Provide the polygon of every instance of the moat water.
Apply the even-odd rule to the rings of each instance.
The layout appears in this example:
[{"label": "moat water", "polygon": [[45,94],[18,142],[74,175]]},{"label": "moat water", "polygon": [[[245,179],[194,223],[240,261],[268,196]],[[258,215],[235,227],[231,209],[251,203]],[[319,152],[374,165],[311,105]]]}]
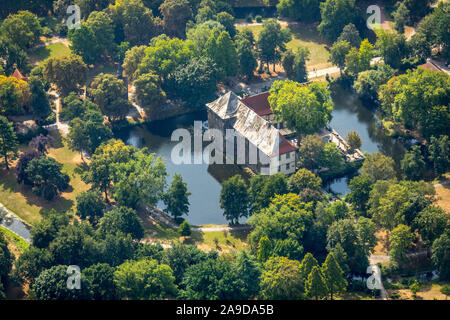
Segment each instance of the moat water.
[{"label": "moat water", "polygon": [[[219,202],[221,187],[221,182],[240,172],[240,169],[232,165],[185,164],[177,165],[171,161],[172,148],[178,143],[171,141],[172,132],[178,128],[186,128],[192,130],[194,121],[205,121],[207,117],[206,112],[197,112],[161,121],[154,122],[129,129],[125,129],[118,133],[117,137],[122,139],[125,143],[133,145],[139,148],[145,147],[161,156],[165,163],[169,175],[168,182],[170,184],[173,174],[180,173],[191,195],[189,199],[190,203],[190,211],[187,217],[188,222],[195,225],[214,224],[226,224]],[[352,130],[356,131],[362,138],[362,151],[370,153],[381,151],[397,160],[401,158],[404,152],[402,144],[396,140],[386,136],[381,128],[374,109],[364,105],[356,95],[341,88],[333,89],[332,96],[335,105],[331,125],[341,136],[346,137],[348,132]],[[348,183],[351,177],[343,177],[328,182],[325,188],[333,193],[345,195],[348,191]],[[164,209],[164,204],[159,202],[158,207]]]}]

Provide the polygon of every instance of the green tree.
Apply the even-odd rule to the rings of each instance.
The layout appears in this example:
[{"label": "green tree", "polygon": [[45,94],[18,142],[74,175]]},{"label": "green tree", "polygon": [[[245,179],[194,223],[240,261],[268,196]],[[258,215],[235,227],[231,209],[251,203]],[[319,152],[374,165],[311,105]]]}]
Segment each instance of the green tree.
[{"label": "green tree", "polygon": [[81,56],[86,63],[90,64],[95,62],[104,54],[112,53],[114,42],[114,29],[113,22],[107,13],[103,12],[92,11],[85,23],[78,29],[71,29],[68,33],[68,37],[72,43],[71,48],[74,53]]},{"label": "green tree", "polygon": [[343,41],[347,41],[350,45],[352,47],[359,47],[362,41],[360,34],[356,27],[353,23],[350,23],[344,27],[341,34],[340,35],[337,40],[339,42]]},{"label": "green tree", "polygon": [[106,201],[109,202],[108,194],[111,189],[116,173],[118,163],[127,163],[131,158],[134,148],[127,146],[120,140],[111,140],[102,144],[96,149],[94,154],[92,155],[88,170],[82,177],[85,182],[92,184],[92,188],[97,189],[104,193]]},{"label": "green tree", "polygon": [[320,34],[325,38],[331,41],[335,41],[341,33],[345,26],[355,21],[357,13],[357,11],[354,0],[326,0],[320,4],[321,18],[321,22],[318,27]]},{"label": "green tree", "polygon": [[144,300],[163,299],[176,296],[177,292],[177,288],[174,282],[175,278],[174,278],[172,269],[167,265],[163,264],[159,264],[156,260],[146,259],[137,261],[129,260],[118,266],[114,274],[114,281],[117,287],[118,291],[120,297],[136,300]]},{"label": "green tree", "polygon": [[396,31],[400,34],[403,34],[405,29],[404,30],[405,25],[409,23],[410,12],[407,7],[405,3],[406,2],[398,2],[397,5],[398,3],[397,9],[392,13],[395,23],[394,27]]},{"label": "green tree", "polygon": [[376,47],[379,51],[385,63],[395,69],[401,68],[402,59],[406,57],[407,53],[407,49],[406,40],[403,34],[391,33],[380,28],[377,32],[377,38]]},{"label": "green tree", "polygon": [[247,80],[249,80],[253,77],[254,71],[257,67],[258,63],[255,57],[253,46],[249,40],[245,39],[238,39],[235,41],[236,45],[239,64],[239,73],[246,76]]},{"label": "green tree", "polygon": [[361,147],[362,143],[362,141],[359,135],[356,131],[350,131],[347,135],[347,141],[351,150],[359,149]]},{"label": "green tree", "polygon": [[227,31],[223,31],[219,33],[219,29],[215,29],[215,30],[210,36],[205,46],[205,50],[206,56],[213,60],[217,67],[219,71],[219,79],[225,76],[234,76],[237,74],[239,65],[238,57],[235,45]]},{"label": "green tree", "polygon": [[277,62],[281,60],[281,53],[286,50],[286,43],[291,40],[291,32],[287,29],[282,29],[280,24],[274,19],[269,19],[263,22],[263,28],[260,33],[256,45],[258,49],[261,62],[261,64],[266,63],[269,69],[269,63],[273,63],[273,67],[275,72],[275,66]]},{"label": "green tree", "polygon": [[303,299],[304,295],[302,290],[303,286],[303,279],[300,272],[300,263],[295,260],[290,260],[284,257],[272,257],[265,263],[263,272],[261,276],[260,289],[260,295],[262,299],[287,300]]},{"label": "green tree", "polygon": [[352,204],[353,208],[354,208],[363,215],[366,215],[367,209],[367,203],[370,196],[370,192],[372,188],[372,181],[370,177],[366,175],[360,175],[355,177],[350,180],[349,187],[351,191],[346,195],[346,201]]},{"label": "green tree", "polygon": [[68,188],[70,179],[68,175],[62,171],[62,164],[58,163],[54,158],[48,158],[42,155],[40,158],[36,158],[30,161],[25,171],[29,179],[33,184],[33,192],[38,196],[40,196],[47,200],[51,200],[62,192]]},{"label": "green tree", "polygon": [[377,69],[364,71],[359,73],[358,76],[353,85],[353,87],[358,95],[363,99],[373,103],[379,99],[379,93],[381,85],[387,83],[390,78],[394,75],[394,70],[390,66],[383,64],[377,64]]},{"label": "green tree", "polygon": [[70,121],[69,132],[67,136],[68,145],[71,150],[75,150],[80,152],[82,161],[84,161],[83,153],[87,152],[91,154],[95,151],[100,144],[110,139],[113,135],[111,129],[103,124],[103,116],[98,110],[90,110],[83,115],[83,119],[77,117]]},{"label": "green tree", "polygon": [[440,207],[436,206],[428,206],[423,210],[416,216],[414,220],[414,224],[417,228],[420,235],[422,239],[426,245],[432,245],[435,239],[439,238],[450,226],[450,218],[448,214]]},{"label": "green tree", "polygon": [[188,64],[176,69],[172,78],[171,90],[174,94],[182,99],[190,107],[203,108],[206,103],[212,100],[215,95],[217,90],[218,70],[217,66],[213,60],[207,57],[203,57],[198,59],[194,58],[189,61]]},{"label": "green tree", "polygon": [[329,61],[340,68],[340,72],[342,75],[342,70],[344,70],[346,66],[346,57],[351,49],[350,44],[348,41],[338,41],[333,44],[333,45],[330,50],[330,56]]},{"label": "green tree", "polygon": [[101,73],[96,76],[90,86],[89,93],[93,98],[94,102],[98,105],[100,109],[110,122],[116,119],[123,119],[126,115],[130,107],[130,102],[124,98],[127,93],[127,89],[124,85],[123,80],[117,79],[114,75]]},{"label": "green tree", "polygon": [[428,148],[429,154],[429,159],[433,166],[434,171],[436,175],[440,175],[444,174],[448,170],[450,163],[450,144],[448,136],[444,135],[439,136],[441,137],[436,137],[432,136],[430,140],[430,144]]},{"label": "green tree", "polygon": [[31,235],[32,245],[37,248],[47,248],[51,242],[55,239],[60,229],[66,227],[69,223],[69,219],[67,215],[60,214],[53,210],[51,210],[43,219],[33,226],[31,231]]},{"label": "green tree", "polygon": [[31,95],[30,98],[30,105],[32,109],[33,114],[36,119],[43,120],[47,118],[52,112],[47,94],[45,90],[44,85],[40,78],[35,76],[31,76],[28,81],[29,86]]},{"label": "green tree", "polygon": [[329,253],[327,256],[325,261],[322,266],[322,272],[328,291],[329,296],[330,294],[330,299],[333,300],[333,295],[345,292],[347,285],[344,274],[335,257],[333,253]]},{"label": "green tree", "polygon": [[206,44],[211,35],[215,32],[215,29],[219,30],[219,32],[225,31],[225,27],[217,21],[212,20],[208,20],[201,23],[196,24],[187,30],[187,39],[193,41],[196,45],[199,51],[202,52],[204,51]]},{"label": "green tree", "polygon": [[22,253],[15,262],[15,269],[14,274],[20,277],[22,280],[27,281],[33,286],[34,281],[40,274],[43,270],[50,268],[53,264],[53,258],[48,249],[41,249],[34,246],[30,246],[29,249]]},{"label": "green tree", "polygon": [[117,299],[117,290],[116,285],[114,281],[114,268],[105,263],[97,263],[82,271],[82,275],[90,284],[93,294],[93,300],[113,300]]},{"label": "green tree", "polygon": [[[316,21],[320,19],[320,0],[280,0],[276,6],[278,14],[284,17],[295,19],[303,22]],[[269,0],[265,2],[270,2]]]},{"label": "green tree", "polygon": [[309,170],[313,170],[319,168],[319,157],[325,145],[325,144],[321,137],[317,134],[313,134],[311,135],[307,135],[302,138],[298,154],[299,165]]},{"label": "green tree", "polygon": [[273,250],[271,241],[266,237],[262,237],[259,239],[257,255],[258,262],[262,264],[268,260],[272,255]]},{"label": "green tree", "polygon": [[81,276],[81,290],[72,290],[68,288],[67,281],[70,274],[67,273],[68,267],[67,265],[57,265],[43,271],[36,279],[31,289],[33,292],[37,300],[89,300],[93,298],[91,286],[88,280]]},{"label": "green tree", "polygon": [[290,191],[298,194],[305,189],[309,189],[313,190],[320,191],[322,184],[321,178],[316,176],[315,174],[310,171],[306,169],[300,169],[293,175],[289,179],[289,187]]},{"label": "green tree", "polygon": [[173,271],[173,274],[175,278],[175,282],[178,286],[183,279],[186,270],[189,266],[197,264],[208,259],[208,255],[204,252],[191,245],[182,244],[178,242],[174,242],[172,247],[165,250],[163,256],[161,258],[161,262],[170,266]]},{"label": "green tree", "polygon": [[409,180],[413,180],[415,181],[420,180],[423,176],[423,172],[425,168],[425,162],[421,150],[419,146],[412,146],[410,151],[406,152],[401,162],[401,169],[405,178]]},{"label": "green tree", "polygon": [[[369,228],[361,228],[361,225],[356,224],[353,219],[349,218],[347,219],[339,220],[332,223],[332,225],[328,228],[327,237],[327,247],[328,251],[331,251],[339,245],[340,245],[347,256],[347,260],[345,262],[348,266],[351,272],[364,272],[369,264],[367,255],[375,248],[376,241],[372,241],[374,236],[366,232],[371,228],[374,234],[375,230],[370,225]],[[360,232],[364,230],[364,234]]]},{"label": "green tree", "polygon": [[103,217],[103,213],[106,207],[101,196],[101,193],[97,190],[95,191],[83,192],[79,194],[76,198],[77,205],[76,208],[76,215],[83,219],[88,220],[91,224],[95,225],[98,223],[99,219]]},{"label": "green tree", "polygon": [[114,234],[120,232],[131,235],[133,239],[140,239],[144,236],[144,231],[141,219],[136,215],[135,211],[129,208],[119,207],[105,213],[104,216],[100,219],[99,226],[99,230],[101,234]]},{"label": "green tree", "polygon": [[413,295],[413,298],[416,299],[417,297],[417,293],[420,289],[420,285],[418,281],[417,280],[413,280],[415,281],[409,286],[409,288],[411,291]]},{"label": "green tree", "polygon": [[288,50],[282,54],[281,62],[286,72],[288,79],[296,81],[302,83],[308,81],[308,73],[306,69],[306,62],[309,58],[310,53],[308,48],[304,47],[298,47],[295,53],[290,50]]},{"label": "green tree", "polygon": [[150,116],[153,112],[157,113],[162,105],[166,102],[166,93],[162,89],[160,85],[159,78],[156,74],[149,73],[139,76],[134,82],[136,89],[136,97],[138,102],[148,113]]},{"label": "green tree", "polygon": [[318,300],[327,296],[328,289],[323,275],[319,267],[315,266],[310,273],[306,282],[306,293],[309,297],[314,298]]},{"label": "green tree", "polygon": [[175,174],[170,188],[168,190],[163,197],[164,202],[167,206],[166,211],[168,212],[175,218],[181,217],[183,215],[187,215],[189,211],[189,201],[188,197],[192,194],[187,190],[187,184],[182,180],[182,176],[179,174]]},{"label": "green tree", "polygon": [[225,29],[229,34],[231,38],[234,38],[237,32],[235,25],[235,17],[230,14],[226,12],[221,12],[217,14],[216,19],[219,23],[225,27]]},{"label": "green tree", "polygon": [[434,241],[432,247],[432,260],[433,264],[438,268],[440,280],[446,281],[450,279],[450,256],[449,252],[450,244],[450,236],[448,231],[444,232],[439,238]]},{"label": "green tree", "polygon": [[9,251],[8,244],[5,237],[3,233],[4,232],[0,230],[0,283],[6,283],[6,281],[12,268],[12,264],[14,260],[14,255]]},{"label": "green tree", "polygon": [[376,182],[378,180],[385,180],[394,179],[395,175],[394,162],[392,158],[386,156],[379,152],[377,152],[366,156],[362,167],[361,168],[361,172],[365,175],[369,176],[372,180],[372,182]]},{"label": "green tree", "polygon": [[239,223],[239,218],[248,216],[249,206],[249,197],[247,187],[244,181],[240,175],[236,175],[231,178],[227,180],[222,183],[222,188],[220,196],[220,206],[224,211],[224,215],[227,220],[232,224]]},{"label": "green tree", "polygon": [[166,0],[160,5],[159,9],[163,17],[162,23],[166,32],[168,35],[180,38],[184,38],[185,34],[186,24],[192,16],[192,11],[187,0]]},{"label": "green tree", "polygon": [[323,168],[327,168],[332,172],[338,172],[342,167],[344,163],[344,160],[340,151],[335,143],[329,142],[327,143],[326,143],[319,156],[319,166]]},{"label": "green tree", "polygon": [[132,46],[148,44],[150,40],[161,32],[160,23],[160,19],[153,16],[152,11],[145,6],[142,0],[123,0],[121,1],[117,1],[109,6],[112,18],[116,25],[116,41],[120,42],[125,41],[129,42]]},{"label": "green tree", "polygon": [[288,193],[287,177],[282,173],[277,173],[269,176],[263,175],[256,175],[252,177],[251,176],[249,190],[248,190],[250,205],[250,209],[252,213],[256,212],[266,207],[270,204],[271,200],[276,194],[280,195]]},{"label": "green tree", "polygon": [[189,224],[185,219],[181,224],[179,228],[180,235],[186,237],[190,236],[192,232]]},{"label": "green tree", "polygon": [[304,280],[303,286],[302,287],[304,291],[306,288],[306,283],[308,276],[311,272],[314,267],[318,267],[319,266],[318,262],[311,253],[307,253],[303,258],[300,265],[300,271],[301,275]]},{"label": "green tree", "polygon": [[365,38],[361,43],[359,50],[356,48],[351,48],[349,52],[346,57],[346,62],[347,70],[352,74],[356,74],[363,71],[370,69],[371,60],[374,56],[374,48],[372,44]]},{"label": "green tree", "polygon": [[393,229],[390,235],[390,249],[389,254],[393,260],[399,263],[404,263],[407,257],[406,255],[408,250],[411,246],[412,242],[415,238],[413,233],[411,231],[410,227],[400,224],[394,229]]},{"label": "green tree", "polygon": [[259,291],[259,279],[261,275],[261,269],[256,260],[255,257],[250,254],[245,250],[242,250],[237,253],[233,267],[235,273],[239,275],[242,280],[243,284],[242,291],[242,296],[248,298],[246,299],[251,299],[256,297]]},{"label": "green tree", "polygon": [[124,70],[130,81],[132,81],[136,80],[138,76],[137,71],[140,64],[143,60],[145,56],[146,52],[145,52],[147,47],[143,45],[141,46],[137,46],[133,47],[127,51],[126,51],[124,60],[123,65]]},{"label": "green tree", "polygon": [[330,94],[324,83],[312,83],[307,86],[299,84],[289,80],[284,81],[275,81],[270,90],[269,103],[272,110],[274,111],[276,119],[285,122],[288,128],[295,131],[299,134],[311,134],[324,127],[327,122],[331,119],[331,114],[333,107],[333,102],[331,101]]},{"label": "green tree", "polygon": [[29,11],[20,11],[15,14],[10,14],[6,19],[2,21],[0,28],[0,34],[4,37],[10,42],[16,44],[23,49],[30,48],[37,44],[42,33],[42,29],[37,16]]},{"label": "green tree", "polygon": [[9,122],[7,118],[3,116],[0,116],[0,154],[3,158],[6,169],[9,170],[9,161],[15,159],[18,153],[18,141],[16,135],[14,131],[13,124]]},{"label": "green tree", "polygon": [[[84,84],[87,78],[87,67],[80,56],[74,55],[73,54],[68,56],[57,58],[49,58],[44,62],[43,75],[45,80],[56,85],[58,93],[63,97],[67,96],[71,92],[76,92],[80,91],[80,87]],[[70,74],[70,77],[66,76]]]},{"label": "green tree", "polygon": [[145,56],[142,61],[138,66],[138,68],[134,75],[136,77],[142,74],[153,72],[161,77],[163,89],[165,88],[164,84],[171,76],[176,69],[181,65],[187,64],[190,59],[196,56],[197,48],[195,47],[195,43],[189,40],[185,41],[175,38],[171,39],[164,35],[161,35],[152,39],[148,48],[145,49]]},{"label": "green tree", "polygon": [[180,298],[192,300],[192,299],[199,300],[221,300],[244,299],[249,299],[250,297],[244,295],[247,289],[242,278],[242,274],[237,274],[235,269],[229,261],[222,259],[208,259],[206,260],[188,267],[184,276],[181,286],[186,289],[180,294]]},{"label": "green tree", "polygon": [[115,163],[114,184],[112,189],[114,198],[118,204],[132,208],[137,209],[141,206],[149,205],[154,206],[163,196],[164,189],[166,185],[166,178],[167,174],[165,165],[160,157],[153,153],[149,153],[148,149],[144,148],[134,152],[131,158],[127,163]]}]

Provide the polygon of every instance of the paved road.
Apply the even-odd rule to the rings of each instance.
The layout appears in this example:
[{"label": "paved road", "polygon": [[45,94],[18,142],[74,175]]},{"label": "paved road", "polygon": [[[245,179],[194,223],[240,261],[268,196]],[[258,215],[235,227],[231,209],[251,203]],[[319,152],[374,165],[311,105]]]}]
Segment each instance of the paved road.
[{"label": "paved road", "polygon": [[31,226],[26,223],[15,214],[9,210],[2,204],[0,202],[0,225],[6,228],[17,235],[23,239],[28,243],[31,243],[31,236],[30,232]]}]

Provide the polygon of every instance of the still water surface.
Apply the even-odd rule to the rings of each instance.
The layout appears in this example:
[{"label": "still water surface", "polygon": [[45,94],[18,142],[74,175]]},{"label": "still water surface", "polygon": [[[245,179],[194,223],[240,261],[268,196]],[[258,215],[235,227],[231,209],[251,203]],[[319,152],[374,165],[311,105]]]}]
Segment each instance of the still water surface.
[{"label": "still water surface", "polygon": [[[170,176],[167,182],[171,183],[173,173],[180,173],[190,192],[190,211],[187,220],[193,225],[214,224],[226,224],[219,202],[222,181],[238,173],[239,169],[230,165],[177,165],[172,162],[170,157],[173,146],[178,143],[170,140],[172,132],[178,128],[185,128],[192,129],[195,120],[207,120],[206,112],[198,112],[123,130],[116,135],[128,144],[130,144],[139,148],[145,147],[161,156],[165,163]],[[404,153],[401,143],[385,135],[381,129],[374,110],[366,106],[352,93],[338,88],[333,90],[332,97],[335,104],[331,126],[345,138],[350,130],[356,131],[363,139],[361,151],[371,153],[380,151],[396,159],[400,159]],[[335,193],[344,194],[348,193],[348,183],[349,177],[343,177],[329,182],[325,188]],[[164,208],[163,204],[159,202],[158,207]]]}]

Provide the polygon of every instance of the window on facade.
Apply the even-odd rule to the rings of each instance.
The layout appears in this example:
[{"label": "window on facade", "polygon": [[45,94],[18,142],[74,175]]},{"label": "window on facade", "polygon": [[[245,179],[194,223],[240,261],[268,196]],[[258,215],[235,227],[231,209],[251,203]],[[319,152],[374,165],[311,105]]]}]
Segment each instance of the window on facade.
[{"label": "window on facade", "polygon": [[286,153],[286,159],[290,159],[290,153]]},{"label": "window on facade", "polygon": [[286,164],[286,170],[289,170],[290,168],[290,164],[288,164],[290,163]]}]

